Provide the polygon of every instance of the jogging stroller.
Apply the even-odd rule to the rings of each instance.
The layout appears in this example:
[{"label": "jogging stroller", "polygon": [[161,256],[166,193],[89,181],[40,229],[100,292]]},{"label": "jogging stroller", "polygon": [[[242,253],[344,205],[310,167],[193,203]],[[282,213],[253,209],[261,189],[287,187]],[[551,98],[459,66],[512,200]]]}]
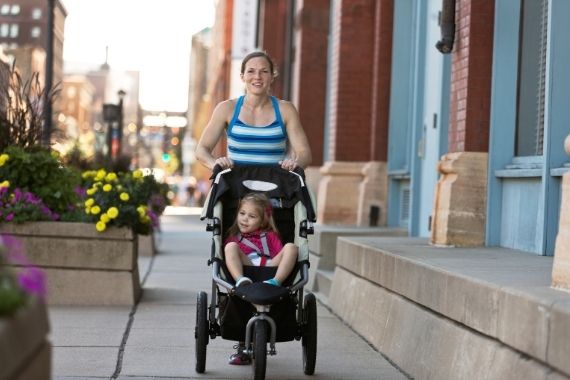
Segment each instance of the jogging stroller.
[{"label": "jogging stroller", "polygon": [[[207,219],[207,231],[213,232],[211,256],[207,264],[212,266],[212,287],[210,305],[206,291],[199,291],[197,298],[195,336],[196,372],[201,373],[205,371],[207,346],[210,340],[220,336],[224,339],[245,342],[245,351],[252,359],[253,379],[265,379],[267,354],[276,355],[275,343],[296,340],[302,340],[304,374],[310,375],[314,374],[317,345],[317,313],[315,296],[311,293],[304,294],[304,287],[309,277],[309,253],[307,235],[312,234],[315,215],[313,201],[306,186],[302,169],[287,171],[277,166],[239,166],[224,170],[216,165],[212,174],[213,183],[202,214],[202,220]],[[223,243],[226,231],[234,220],[239,201],[244,195],[253,191],[264,192],[270,200],[273,208],[273,216],[283,244],[293,241],[299,248],[298,262],[290,275],[280,287],[261,282],[273,277],[277,267],[266,267],[244,266],[244,275],[254,280],[253,284],[237,288],[224,263]]]}]

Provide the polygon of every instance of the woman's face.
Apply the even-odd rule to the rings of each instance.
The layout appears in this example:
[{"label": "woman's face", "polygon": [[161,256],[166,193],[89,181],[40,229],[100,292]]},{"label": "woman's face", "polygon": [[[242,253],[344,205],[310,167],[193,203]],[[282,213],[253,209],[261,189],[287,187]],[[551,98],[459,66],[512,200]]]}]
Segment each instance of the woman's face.
[{"label": "woman's face", "polygon": [[241,76],[246,86],[246,90],[248,93],[259,94],[268,93],[271,84],[273,80],[273,75],[271,71],[269,62],[263,57],[254,57],[247,61],[244,72]]},{"label": "woman's face", "polygon": [[262,221],[262,216],[259,212],[259,209],[251,202],[242,202],[242,203],[238,212],[237,219],[238,228],[242,234],[255,232],[260,228]]}]

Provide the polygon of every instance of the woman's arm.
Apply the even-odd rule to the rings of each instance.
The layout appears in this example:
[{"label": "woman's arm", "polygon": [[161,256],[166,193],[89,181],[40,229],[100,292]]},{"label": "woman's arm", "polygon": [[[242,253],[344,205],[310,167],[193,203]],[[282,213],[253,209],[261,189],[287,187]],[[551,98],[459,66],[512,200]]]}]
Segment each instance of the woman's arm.
[{"label": "woman's arm", "polygon": [[233,111],[233,105],[231,99],[218,104],[214,110],[211,118],[204,130],[201,136],[195,151],[196,158],[205,166],[212,170],[217,163],[225,169],[233,166],[233,162],[227,157],[223,156],[224,157],[215,158],[212,154],[213,150],[219,141],[226,127],[229,118]]},{"label": "woman's arm", "polygon": [[[298,112],[294,105],[292,103],[285,101],[280,101],[280,108],[287,131],[289,146],[289,155],[288,160],[294,161],[296,165],[305,168],[312,162],[312,156],[308,140],[301,124]],[[285,161],[284,164],[288,164]]]}]

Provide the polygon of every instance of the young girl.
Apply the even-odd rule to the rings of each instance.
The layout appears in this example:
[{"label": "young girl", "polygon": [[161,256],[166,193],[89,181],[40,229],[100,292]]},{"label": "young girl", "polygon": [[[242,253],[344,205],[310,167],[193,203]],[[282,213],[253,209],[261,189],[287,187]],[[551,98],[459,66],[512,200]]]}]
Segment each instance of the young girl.
[{"label": "young girl", "polygon": [[263,193],[249,193],[240,200],[235,222],[228,231],[228,237],[225,242],[225,249],[224,247],[226,265],[231,275],[236,281],[236,286],[252,283],[251,279],[243,276],[243,265],[268,266],[278,267],[275,277],[264,282],[279,287],[291,272],[297,260],[298,250],[296,245],[288,243],[283,246],[278,235],[272,216],[272,209],[268,199]]}]

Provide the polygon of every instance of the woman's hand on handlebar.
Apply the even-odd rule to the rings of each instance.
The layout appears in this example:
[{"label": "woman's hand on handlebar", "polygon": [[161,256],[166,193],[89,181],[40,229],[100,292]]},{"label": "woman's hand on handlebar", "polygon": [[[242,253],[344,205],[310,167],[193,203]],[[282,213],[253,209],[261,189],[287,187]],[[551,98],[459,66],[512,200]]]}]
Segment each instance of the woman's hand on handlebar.
[{"label": "woman's hand on handlebar", "polygon": [[220,157],[215,160],[213,166],[215,166],[217,165],[221,167],[221,169],[227,169],[233,167],[234,165],[233,161],[229,158],[224,156],[225,157]]},{"label": "woman's hand on handlebar", "polygon": [[281,167],[282,168],[286,170],[294,170],[298,165],[297,160],[294,158],[287,158],[283,160],[279,162],[279,163]]}]

